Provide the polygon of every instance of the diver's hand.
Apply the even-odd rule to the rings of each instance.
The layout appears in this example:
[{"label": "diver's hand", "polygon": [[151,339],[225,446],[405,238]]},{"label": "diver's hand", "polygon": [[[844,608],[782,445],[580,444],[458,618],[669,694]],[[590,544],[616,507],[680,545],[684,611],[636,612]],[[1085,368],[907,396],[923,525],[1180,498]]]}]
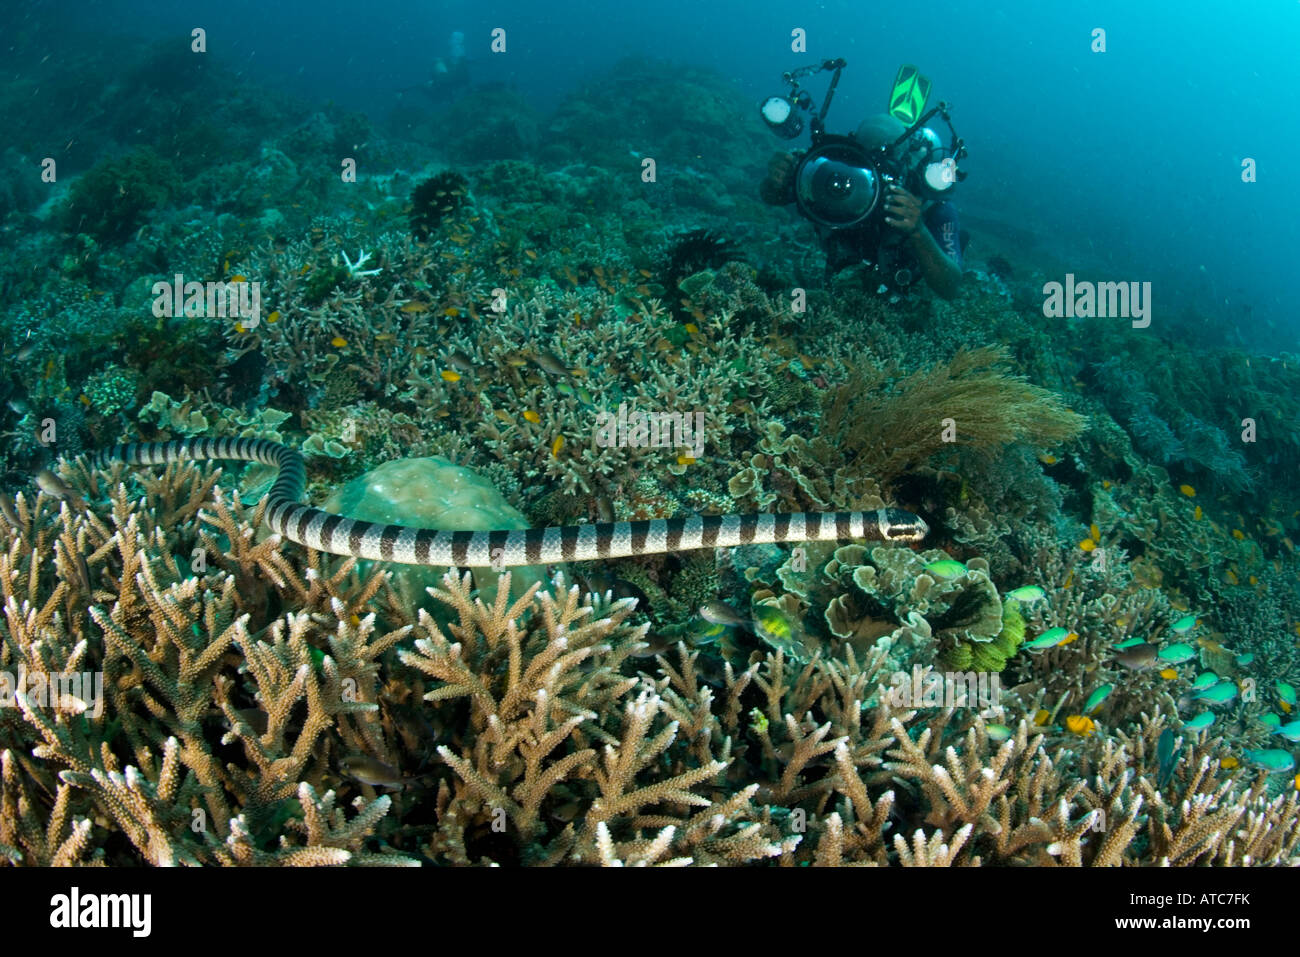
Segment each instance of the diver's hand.
[{"label": "diver's hand", "polygon": [[797,159],[792,153],[776,153],[769,161],[768,175],[760,186],[760,194],[765,201],[773,205],[782,205],[793,201],[792,190],[792,181]]},{"label": "diver's hand", "polygon": [[886,216],[884,222],[908,236],[915,236],[921,228],[922,203],[920,199],[897,185],[890,185],[887,190],[885,208]]}]

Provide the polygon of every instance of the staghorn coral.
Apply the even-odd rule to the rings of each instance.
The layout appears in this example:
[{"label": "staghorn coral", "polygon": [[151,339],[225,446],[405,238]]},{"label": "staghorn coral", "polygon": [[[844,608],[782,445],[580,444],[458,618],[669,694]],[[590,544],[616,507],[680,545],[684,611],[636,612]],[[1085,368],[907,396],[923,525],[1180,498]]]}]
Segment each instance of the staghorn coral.
[{"label": "staghorn coral", "polygon": [[[1169,786],[1155,789],[1155,741],[1170,722],[1163,705],[1131,719],[1113,714],[1114,733],[1083,736],[1031,720],[1034,694],[1009,695],[986,712],[900,701],[885,683],[897,664],[885,642],[859,653],[850,642],[796,661],[777,649],[706,680],[702,650],[679,644],[673,655],[638,659],[649,625],[630,625],[631,600],[609,601],[557,582],[511,601],[503,587],[490,606],[474,596],[469,578],[444,577],[438,614],[409,606],[380,569],[359,577],[354,566],[254,535],[259,509],[246,509],[219,486],[217,471],[183,463],[150,477],[66,468],[88,507],[19,496],[0,560],[4,670],[104,672],[103,708],[52,708],[32,698],[0,713],[0,857],[9,863],[372,864],[525,862],[621,865],[742,863],[946,865],[950,864],[1291,863],[1300,844],[1296,794],[1271,796],[1264,777],[1226,771],[1222,738],[1182,739]],[[359,754],[396,769],[387,795],[334,769]],[[866,566],[843,554],[843,569],[873,568],[879,580],[894,564]],[[176,561],[196,549],[203,555],[201,572]],[[1011,720],[1011,737],[993,736],[993,720]]]}]

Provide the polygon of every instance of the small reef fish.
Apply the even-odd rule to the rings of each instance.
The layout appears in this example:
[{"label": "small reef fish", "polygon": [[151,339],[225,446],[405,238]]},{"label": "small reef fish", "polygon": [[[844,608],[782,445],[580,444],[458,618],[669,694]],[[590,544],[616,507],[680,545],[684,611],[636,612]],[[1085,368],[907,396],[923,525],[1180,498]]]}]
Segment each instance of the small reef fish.
[{"label": "small reef fish", "polygon": [[557,357],[553,354],[544,350],[533,353],[530,357],[531,361],[548,374],[564,377],[568,377],[571,373],[569,368]]},{"label": "small reef fish", "polygon": [[637,602],[636,610],[645,613],[657,629],[658,623],[654,615],[650,600],[643,590],[633,582],[616,576],[606,571],[598,571],[578,580],[587,592],[593,594],[611,593],[616,600],[630,598]]},{"label": "small reef fish", "polygon": [[728,604],[715,598],[703,604],[698,610],[700,616],[710,623],[727,627],[736,627],[745,628],[749,627],[749,622],[741,616]]},{"label": "small reef fish", "polygon": [[1213,711],[1206,711],[1185,722],[1184,725],[1184,730],[1199,731],[1203,730],[1213,725],[1217,718]]},{"label": "small reef fish", "polygon": [[1192,690],[1203,690],[1216,684],[1221,680],[1219,676],[1212,672],[1204,672],[1197,676],[1192,685]]},{"label": "small reef fish", "polygon": [[1193,615],[1186,615],[1173,623],[1169,628],[1176,634],[1184,634],[1188,632],[1197,625],[1197,618]]},{"label": "small reef fish", "polygon": [[35,481],[39,489],[49,495],[81,509],[85,504],[80,495],[68,486],[58,475],[48,468],[43,468],[36,473]]},{"label": "small reef fish", "polygon": [[1049,630],[1033,640],[1025,643],[1024,647],[1037,650],[1049,648],[1064,644],[1077,638],[1077,634],[1062,627],[1057,627]]},{"label": "small reef fish", "polygon": [[1179,487],[1180,492],[1187,497],[1196,497],[1196,490],[1191,486],[1187,484],[1184,484]]},{"label": "small reef fish", "polygon": [[944,580],[953,579],[967,572],[967,568],[963,563],[950,559],[931,562],[925,566],[925,570],[934,577]]},{"label": "small reef fish", "polygon": [[1282,725],[1274,729],[1271,733],[1283,736],[1288,740],[1292,742],[1300,742],[1300,721],[1294,721],[1284,725]]},{"label": "small reef fish", "polygon": [[754,612],[754,630],[757,635],[776,648],[802,655],[806,652],[801,643],[795,635],[793,625],[787,616],[779,609],[770,605],[759,605]]},{"label": "small reef fish", "polygon": [[356,755],[343,757],[339,762],[340,771],[348,777],[365,784],[373,786],[400,789],[414,783],[414,779],[405,778],[398,769],[369,755]]},{"label": "small reef fish", "polygon": [[1084,737],[1089,736],[1095,729],[1096,725],[1091,719],[1083,715],[1071,715],[1066,717],[1065,722],[1066,728],[1070,731]]},{"label": "small reef fish", "polygon": [[1134,671],[1140,671],[1152,667],[1157,659],[1157,647],[1145,642],[1126,649],[1116,656],[1115,660],[1124,667]]},{"label": "small reef fish", "polygon": [[1172,668],[1161,669],[1159,676],[1165,680],[1175,680],[1178,676],[1178,672]]},{"label": "small reef fish", "polygon": [[1295,706],[1297,699],[1297,693],[1295,688],[1284,681],[1278,680],[1276,683],[1276,689],[1280,700],[1290,706]]},{"label": "small reef fish", "polygon": [[1121,651],[1131,647],[1134,647],[1145,643],[1145,639],[1138,637],[1132,637],[1134,638],[1127,639],[1114,645],[1115,649]]},{"label": "small reef fish", "polygon": [[0,512],[11,527],[18,528],[20,524],[14,505],[13,500],[6,493],[0,493]]},{"label": "small reef fish", "polygon": [[989,740],[995,743],[1002,743],[1009,739],[1012,735],[1012,731],[1008,726],[1000,724],[986,724],[985,728],[986,734]]},{"label": "small reef fish", "polygon": [[1171,729],[1165,728],[1158,739],[1156,752],[1158,769],[1157,776],[1157,787],[1163,789],[1170,782],[1176,761],[1176,754],[1174,746],[1174,735]]},{"label": "small reef fish", "polygon": [[1271,713],[1263,716],[1259,719],[1260,723],[1268,727],[1276,728],[1280,726],[1282,722],[1280,717],[1273,713]]},{"label": "small reef fish", "polygon": [[16,414],[22,416],[29,414],[31,411],[31,406],[26,400],[18,396],[11,396],[7,401],[8,407]]},{"label": "small reef fish", "polygon": [[1007,593],[1005,597],[1024,603],[1028,603],[1042,599],[1046,597],[1046,593],[1044,589],[1035,585],[1027,585],[1015,589]]},{"label": "small reef fish", "polygon": [[475,371],[475,367],[472,360],[463,352],[454,349],[445,359],[448,365],[462,372],[467,373]]},{"label": "small reef fish", "polygon": [[1192,646],[1185,644],[1174,644],[1161,649],[1156,656],[1162,661],[1174,664],[1184,663],[1195,657],[1196,651]]},{"label": "small reef fish", "polygon": [[1263,750],[1243,749],[1242,754],[1246,761],[1255,767],[1271,773],[1291,773],[1295,768],[1295,760],[1289,752],[1279,749],[1267,749]]},{"label": "small reef fish", "polygon": [[1235,662],[1240,667],[1244,667],[1254,662],[1255,655],[1252,653],[1244,653],[1236,656]]},{"label": "small reef fish", "polygon": [[1085,703],[1083,710],[1084,714],[1091,714],[1104,702],[1114,689],[1114,684],[1108,683],[1100,686],[1091,694]]},{"label": "small reef fish", "polygon": [[1236,699],[1238,690],[1235,684],[1229,681],[1224,681],[1211,687],[1192,694],[1192,698],[1213,705],[1227,704]]}]

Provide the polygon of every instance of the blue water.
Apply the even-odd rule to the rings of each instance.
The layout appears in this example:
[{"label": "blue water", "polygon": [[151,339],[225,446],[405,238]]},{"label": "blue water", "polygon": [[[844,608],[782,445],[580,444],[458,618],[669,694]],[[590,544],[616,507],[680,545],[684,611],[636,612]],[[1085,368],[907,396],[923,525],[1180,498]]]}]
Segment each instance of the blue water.
[{"label": "blue water", "polygon": [[[1290,305],[1291,264],[1300,242],[1300,211],[1289,172],[1300,149],[1295,110],[1300,74],[1294,41],[1300,36],[1300,4],[1253,4],[1243,13],[1210,2],[1064,5],[996,3],[762,5],[724,0],[639,5],[609,2],[525,3],[314,2],[269,4],[239,0],[173,4],[105,0],[78,4],[28,3],[3,15],[5,59],[13,69],[126,37],[164,38],[203,25],[213,60],[258,84],[365,111],[377,120],[393,107],[397,89],[423,82],[452,29],[464,31],[475,81],[502,81],[547,110],[630,52],[714,67],[755,100],[778,90],[782,70],[835,55],[849,62],[829,121],[847,132],[862,115],[879,110],[898,63],[914,62],[935,81],[935,95],[954,104],[954,119],[971,152],[957,204],[969,215],[1031,232],[1060,270],[1098,271],[1113,279],[1152,281],[1157,321],[1175,325],[1188,309],[1209,317],[1228,342],[1244,340],[1269,352],[1294,347],[1298,322]],[[490,30],[507,29],[507,53],[489,52]],[[806,30],[808,54],[790,52],[790,30]],[[1241,182],[1242,159],[1256,160],[1258,182]],[[1107,52],[1090,51],[1094,28],[1106,30]]]}]

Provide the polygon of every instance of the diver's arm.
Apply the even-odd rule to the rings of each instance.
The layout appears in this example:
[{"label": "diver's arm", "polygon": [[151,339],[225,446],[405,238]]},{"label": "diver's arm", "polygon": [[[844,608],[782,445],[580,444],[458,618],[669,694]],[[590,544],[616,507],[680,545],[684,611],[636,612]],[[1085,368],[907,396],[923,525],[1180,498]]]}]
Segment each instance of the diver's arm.
[{"label": "diver's arm", "polygon": [[957,297],[962,279],[962,272],[949,256],[944,253],[929,230],[923,227],[915,230],[909,236],[909,242],[919,261],[921,272],[932,291],[945,300],[951,300]]},{"label": "diver's arm", "polygon": [[887,189],[885,208],[885,222],[905,235],[918,260],[922,274],[930,288],[943,299],[950,300],[957,297],[962,277],[961,267],[940,247],[926,223],[921,200],[895,184]]}]

